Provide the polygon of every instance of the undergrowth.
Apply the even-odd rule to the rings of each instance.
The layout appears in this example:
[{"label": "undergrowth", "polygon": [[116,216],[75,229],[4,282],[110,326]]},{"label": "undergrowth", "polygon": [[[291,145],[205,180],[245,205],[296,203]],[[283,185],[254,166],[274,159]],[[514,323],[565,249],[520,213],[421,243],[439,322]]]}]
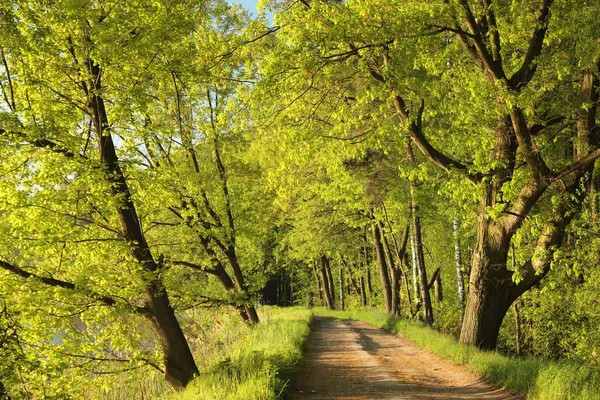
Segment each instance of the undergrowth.
[{"label": "undergrowth", "polygon": [[338,318],[360,320],[395,333],[399,333],[421,346],[445,358],[452,360],[458,364],[464,365],[477,372],[487,381],[512,391],[523,393],[530,399],[548,400],[579,399],[600,399],[600,371],[584,364],[571,361],[551,361],[534,358],[522,358],[510,357],[494,352],[481,351],[474,347],[458,343],[455,339],[440,333],[418,322],[395,317],[374,309],[365,309],[353,311],[331,311],[319,308],[319,313]]},{"label": "undergrowth", "polygon": [[302,354],[302,346],[309,332],[309,324],[313,314],[310,310],[299,308],[278,308],[264,307],[262,311],[262,323],[252,328],[250,333],[224,350],[220,361],[205,369],[201,373],[183,392],[172,394],[171,400],[229,399],[266,400],[280,397],[287,383],[295,371]]}]

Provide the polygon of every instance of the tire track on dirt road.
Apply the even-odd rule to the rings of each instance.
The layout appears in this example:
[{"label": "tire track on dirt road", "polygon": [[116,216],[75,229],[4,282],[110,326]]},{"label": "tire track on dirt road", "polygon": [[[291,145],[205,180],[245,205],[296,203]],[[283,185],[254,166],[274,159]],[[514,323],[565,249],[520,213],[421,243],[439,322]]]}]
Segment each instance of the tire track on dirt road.
[{"label": "tire track on dirt road", "polygon": [[455,364],[418,347],[413,343],[399,335],[394,335],[359,321],[337,321],[331,318],[315,317],[300,370],[288,389],[288,398],[294,400],[349,399],[356,400],[379,399],[477,399],[494,400],[523,399],[486,383],[478,376],[464,367]]}]

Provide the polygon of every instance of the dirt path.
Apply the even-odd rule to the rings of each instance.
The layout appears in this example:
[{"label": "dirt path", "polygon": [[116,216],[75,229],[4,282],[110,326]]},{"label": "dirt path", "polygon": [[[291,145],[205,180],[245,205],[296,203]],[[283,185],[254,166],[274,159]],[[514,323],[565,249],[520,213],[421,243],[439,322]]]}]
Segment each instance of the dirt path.
[{"label": "dirt path", "polygon": [[304,361],[296,378],[291,384],[288,393],[290,399],[437,399],[520,399],[485,383],[479,377],[466,369],[420,348],[401,336],[391,334],[362,322],[354,321],[336,321],[330,318],[315,317],[311,335],[308,339]]}]

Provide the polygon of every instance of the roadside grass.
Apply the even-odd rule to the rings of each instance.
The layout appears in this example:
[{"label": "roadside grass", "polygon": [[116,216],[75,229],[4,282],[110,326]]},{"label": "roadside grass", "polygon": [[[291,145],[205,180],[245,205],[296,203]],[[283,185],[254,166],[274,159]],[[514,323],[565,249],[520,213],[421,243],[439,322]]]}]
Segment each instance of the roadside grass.
[{"label": "roadside grass", "polygon": [[201,375],[197,378],[182,392],[171,394],[170,400],[229,399],[265,400],[280,398],[289,380],[293,375],[302,356],[302,347],[309,332],[309,324],[312,319],[312,313],[309,309],[264,307],[261,310],[263,322],[251,329],[249,333],[223,351],[220,361],[201,371]]},{"label": "roadside grass", "polygon": [[574,361],[551,361],[534,358],[519,358],[502,355],[496,352],[481,351],[474,347],[461,344],[451,337],[438,332],[418,322],[395,317],[374,309],[366,309],[351,311],[332,311],[319,307],[318,313],[342,319],[360,320],[394,333],[399,333],[421,346],[444,358],[452,360],[458,364],[464,365],[478,373],[487,381],[509,390],[526,394],[528,399],[550,400],[575,399],[600,399],[600,370]]}]

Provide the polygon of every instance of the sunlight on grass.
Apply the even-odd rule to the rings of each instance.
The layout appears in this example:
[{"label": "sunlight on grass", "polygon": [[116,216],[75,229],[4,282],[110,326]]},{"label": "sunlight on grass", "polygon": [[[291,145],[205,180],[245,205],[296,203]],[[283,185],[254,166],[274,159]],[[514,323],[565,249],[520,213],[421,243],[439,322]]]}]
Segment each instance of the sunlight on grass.
[{"label": "sunlight on grass", "polygon": [[318,309],[319,313],[338,318],[360,320],[395,333],[399,333],[421,346],[445,358],[466,366],[482,375],[487,381],[505,388],[510,391],[516,391],[527,394],[529,399],[551,400],[574,399],[600,399],[600,371],[576,362],[559,362],[530,358],[517,358],[505,356],[498,353],[481,351],[472,346],[462,345],[452,338],[433,330],[419,322],[394,317],[376,309],[366,309],[354,311],[331,311],[324,309]]},{"label": "sunlight on grass", "polygon": [[183,393],[172,394],[170,400],[226,399],[246,399],[251,400],[276,399],[283,391],[287,383],[293,374],[302,355],[302,346],[309,332],[309,324],[313,314],[310,310],[298,308],[262,308],[262,323],[252,328],[250,333],[231,346],[220,361],[202,372]]}]

